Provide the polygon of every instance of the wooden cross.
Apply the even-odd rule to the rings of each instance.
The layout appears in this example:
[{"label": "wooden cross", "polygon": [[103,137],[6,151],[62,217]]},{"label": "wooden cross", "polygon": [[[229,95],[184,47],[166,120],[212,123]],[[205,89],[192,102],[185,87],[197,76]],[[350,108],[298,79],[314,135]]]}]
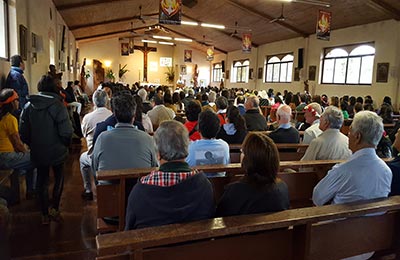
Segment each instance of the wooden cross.
[{"label": "wooden cross", "polygon": [[143,73],[143,81],[146,82],[147,82],[147,77],[148,59],[148,53],[151,52],[156,52],[157,50],[157,48],[153,47],[148,47],[148,42],[147,44],[145,41],[144,46],[134,46],[134,49],[142,51],[144,55]]}]

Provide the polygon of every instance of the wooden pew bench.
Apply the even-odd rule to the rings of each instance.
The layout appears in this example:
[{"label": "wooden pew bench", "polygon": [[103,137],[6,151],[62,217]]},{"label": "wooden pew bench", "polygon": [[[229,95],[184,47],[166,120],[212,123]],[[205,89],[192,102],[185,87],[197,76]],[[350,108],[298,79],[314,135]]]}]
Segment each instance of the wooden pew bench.
[{"label": "wooden pew bench", "polygon": [[[309,145],[300,143],[299,144],[287,143],[278,143],[276,145],[278,149],[280,158],[280,161],[296,161],[300,160],[303,156]],[[239,163],[240,161],[240,156],[241,152],[240,150],[242,145],[240,144],[231,144],[229,145],[230,151],[230,162],[233,163]]]},{"label": "wooden pew bench", "polygon": [[[103,171],[97,172],[97,179],[100,181],[111,181],[113,184],[101,185],[97,185],[97,228],[100,233],[111,232],[124,229],[127,203],[127,199],[132,188],[137,179],[158,168],[145,168],[143,169],[130,169]],[[280,173],[278,177],[282,179],[287,183],[292,207],[310,206],[313,187],[326,175],[327,171],[331,169],[333,165],[343,161],[333,160],[326,161],[300,161],[290,162],[288,161],[280,163]],[[210,173],[215,172],[226,172],[226,177],[210,178],[214,191],[215,200],[218,201],[224,190],[224,186],[239,179],[244,174],[240,163],[225,165],[209,165],[196,167],[198,170]],[[109,225],[103,221],[103,217],[119,217],[119,225]],[[307,172],[299,172],[302,167],[307,168],[312,168],[312,170]],[[285,173],[286,168],[297,171],[297,173]]]},{"label": "wooden pew bench", "polygon": [[[338,205],[331,205],[290,210],[269,214],[261,214],[237,216],[211,219],[180,224],[175,224],[100,235],[96,237],[98,255],[97,260],[150,260],[157,259],[170,260],[231,259],[239,260],[243,259],[306,260],[322,260],[339,259],[374,251],[386,250],[386,254],[399,252],[400,220],[400,196]],[[387,212],[381,215],[366,217],[365,215],[380,212]]]},{"label": "wooden pew bench", "polygon": [[15,196],[15,201],[16,203],[20,202],[20,189],[19,176],[18,172],[13,170],[14,169],[1,169],[0,172],[0,185],[4,185],[8,183],[9,181],[10,186],[13,196]]}]

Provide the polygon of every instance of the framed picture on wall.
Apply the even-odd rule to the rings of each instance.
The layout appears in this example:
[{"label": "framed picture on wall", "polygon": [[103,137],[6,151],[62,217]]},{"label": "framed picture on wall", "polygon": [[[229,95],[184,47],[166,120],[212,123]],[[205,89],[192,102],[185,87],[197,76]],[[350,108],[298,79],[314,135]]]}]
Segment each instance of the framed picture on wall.
[{"label": "framed picture on wall", "polygon": [[231,71],[227,70],[226,69],[225,75],[225,79],[229,79],[229,72]]},{"label": "framed picture on wall", "polygon": [[180,68],[181,71],[180,72],[181,75],[186,75],[187,74],[187,70],[186,65],[181,65]]},{"label": "framed picture on wall", "polygon": [[27,48],[28,36],[28,32],[26,27],[22,25],[20,25],[19,28],[19,44],[20,54],[23,60],[27,60]]},{"label": "framed picture on wall", "polygon": [[263,68],[261,67],[259,68],[258,69],[257,78],[260,79],[262,79],[263,73]]},{"label": "framed picture on wall", "polygon": [[389,67],[389,63],[377,63],[377,69],[376,78],[376,82],[385,83],[389,82],[388,81]]},{"label": "framed picture on wall", "polygon": [[309,66],[308,76],[308,80],[313,81],[317,80],[316,79],[316,66]]}]

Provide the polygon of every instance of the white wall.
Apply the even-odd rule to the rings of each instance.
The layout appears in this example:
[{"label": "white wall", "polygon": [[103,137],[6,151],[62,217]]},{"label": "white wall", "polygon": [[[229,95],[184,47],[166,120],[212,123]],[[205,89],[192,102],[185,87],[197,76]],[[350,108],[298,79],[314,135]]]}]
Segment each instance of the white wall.
[{"label": "white wall", "polygon": [[[376,54],[374,63],[373,81],[371,86],[333,85],[320,84],[320,75],[318,72],[316,81],[310,81],[310,92],[317,94],[337,95],[341,96],[346,94],[357,96],[363,96],[370,94],[379,105],[385,96],[391,96],[394,103],[399,105],[400,101],[399,92],[400,56],[400,22],[391,20],[381,22],[353,27],[332,31],[330,41],[325,41],[317,40],[314,34],[305,39],[301,37],[283,41],[263,45],[253,49],[251,54],[244,54],[239,51],[229,53],[227,66],[230,71],[232,70],[232,62],[239,59],[250,58],[250,68],[253,68],[258,73],[258,68],[262,67],[265,75],[265,70],[264,65],[266,56],[276,54],[293,52],[294,56],[294,69],[298,65],[298,48],[304,48],[304,67],[300,72],[300,81],[293,81],[290,83],[264,83],[263,80],[249,80],[249,83],[243,83],[235,84],[228,81],[226,87],[240,87],[252,89],[267,89],[272,88],[281,92],[285,89],[296,92],[305,90],[303,82],[308,78],[308,66],[313,65],[317,66],[317,73],[321,68],[321,57],[324,48],[337,46],[367,42],[375,42]],[[377,63],[390,62],[390,75],[387,83],[376,83],[376,71]]]},{"label": "white wall", "polygon": [[[49,39],[54,38],[57,50],[59,50],[61,43],[61,37],[62,27],[65,23],[62,18],[56,10],[52,0],[39,0],[41,1],[22,0],[14,1],[8,1],[11,6],[10,19],[10,39],[11,43],[10,50],[10,56],[20,54],[19,43],[19,24],[24,25],[28,31],[27,59],[25,62],[26,68],[24,74],[29,86],[30,93],[37,93],[37,84],[41,76],[47,73],[50,60],[49,51]],[[66,29],[65,40],[65,50],[59,61],[58,57],[58,53],[56,53],[56,67],[60,70],[60,61],[64,63],[67,68],[67,57],[69,53],[75,53],[75,40],[72,34]],[[43,38],[43,50],[37,53],[37,63],[34,63],[32,58],[31,37],[31,32]],[[10,68],[9,60],[0,60],[0,77],[6,77]],[[63,83],[74,79],[74,73],[66,69],[63,73]],[[52,19],[50,19],[50,8],[52,15]]]}]

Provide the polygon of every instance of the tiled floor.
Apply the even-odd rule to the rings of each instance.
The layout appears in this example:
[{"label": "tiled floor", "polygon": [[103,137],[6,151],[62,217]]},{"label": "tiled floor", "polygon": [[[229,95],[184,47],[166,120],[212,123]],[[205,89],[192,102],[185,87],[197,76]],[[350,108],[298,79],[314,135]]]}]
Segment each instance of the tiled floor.
[{"label": "tiled floor", "polygon": [[[96,253],[95,234],[96,236],[96,202],[84,202],[79,195],[83,189],[79,166],[79,156],[83,147],[79,144],[74,143],[70,150],[70,156],[65,165],[65,180],[60,209],[63,219],[62,223],[51,222],[48,226],[41,225],[41,216],[39,211],[37,202],[33,200],[28,201],[23,198],[18,205],[11,207],[12,219],[10,243],[10,252],[13,259],[61,259],[65,260],[70,259],[95,259]],[[50,185],[50,192],[53,186]],[[21,184],[21,188],[25,185]]]}]

